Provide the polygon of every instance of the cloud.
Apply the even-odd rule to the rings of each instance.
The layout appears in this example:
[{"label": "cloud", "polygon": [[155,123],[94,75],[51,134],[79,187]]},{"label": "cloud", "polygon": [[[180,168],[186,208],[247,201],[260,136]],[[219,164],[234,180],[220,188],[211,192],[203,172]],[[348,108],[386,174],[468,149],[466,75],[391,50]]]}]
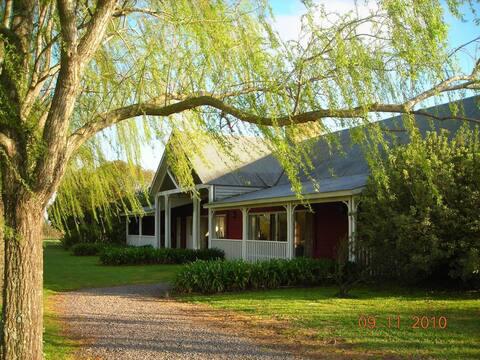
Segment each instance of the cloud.
[{"label": "cloud", "polygon": [[[288,12],[282,11],[280,14],[274,10],[275,20],[272,25],[274,29],[278,32],[280,36],[284,41],[293,40],[298,40],[301,32],[301,18],[306,12],[305,7],[301,6],[299,0],[297,6],[292,6]],[[365,16],[374,8],[374,4],[370,3],[357,3],[357,8],[355,8],[355,0],[345,0],[321,1],[319,0],[314,2],[324,7],[327,13],[345,14],[356,9],[359,16]]]},{"label": "cloud", "polygon": [[298,14],[286,15],[275,16],[275,21],[273,25],[274,28],[278,33],[282,40],[286,41],[291,40],[297,40],[299,37],[301,29],[301,17],[303,13]]}]

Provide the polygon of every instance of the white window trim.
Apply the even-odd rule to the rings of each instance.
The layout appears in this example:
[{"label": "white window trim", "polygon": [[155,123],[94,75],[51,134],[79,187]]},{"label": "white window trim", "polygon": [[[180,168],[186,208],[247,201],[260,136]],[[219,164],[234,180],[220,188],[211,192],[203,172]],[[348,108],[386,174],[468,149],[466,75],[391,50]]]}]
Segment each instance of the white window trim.
[{"label": "white window trim", "polygon": [[[286,214],[286,211],[266,211],[268,212],[262,211],[264,212],[251,212],[247,215],[250,217],[252,216],[269,215],[276,215],[275,218],[275,239],[271,240],[268,240],[268,241],[287,242],[287,240],[283,241],[278,240],[279,230],[279,226],[278,215],[281,214]],[[250,224],[252,224],[252,223],[249,217],[249,234],[250,232]]]},{"label": "white window trim", "polygon": [[[226,239],[227,229],[227,214],[215,214],[214,217],[214,224],[213,229],[215,232],[215,239]],[[217,225],[217,218],[218,218],[221,217],[224,219],[224,237],[222,238],[217,237],[217,229],[216,231]]]}]

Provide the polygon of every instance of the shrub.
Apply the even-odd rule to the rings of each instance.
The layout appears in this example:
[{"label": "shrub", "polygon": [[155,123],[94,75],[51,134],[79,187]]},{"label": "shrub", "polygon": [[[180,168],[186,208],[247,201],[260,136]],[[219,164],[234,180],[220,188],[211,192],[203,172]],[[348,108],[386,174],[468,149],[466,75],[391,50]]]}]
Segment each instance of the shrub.
[{"label": "shrub", "polygon": [[73,245],[71,248],[73,255],[78,256],[89,256],[98,255],[105,248],[105,244],[97,243],[80,243]]},{"label": "shrub", "polygon": [[192,262],[198,260],[215,260],[224,259],[224,251],[217,249],[203,249],[199,250],[187,249],[157,249],[150,247],[127,247],[125,248],[106,248],[100,255],[100,261],[106,265],[126,265],[149,264],[182,264]]},{"label": "shrub", "polygon": [[75,223],[77,220],[74,216],[67,218],[65,226],[65,233],[61,241],[64,248],[69,249],[76,244],[85,243],[107,243],[120,245],[125,243],[125,219],[123,218],[112,216],[109,224],[100,224],[94,220],[92,214],[86,214],[79,224]]},{"label": "shrub", "polygon": [[318,260],[305,258],[297,258],[290,260],[273,260],[251,263],[240,260],[230,261],[197,261],[184,267],[177,275],[175,281],[175,290],[184,293],[214,293],[254,289],[271,289],[286,286],[310,286],[322,284],[330,281],[334,266],[334,261],[327,259]]},{"label": "shrub", "polygon": [[428,133],[424,139],[417,134],[412,134],[410,144],[394,147],[383,160],[372,166],[372,175],[362,196],[360,204],[357,238],[360,246],[368,250],[371,258],[369,262],[376,265],[376,273],[383,277],[407,283],[430,284],[442,285],[449,283],[454,285],[463,284],[468,285],[478,280],[480,269],[480,218],[478,209],[480,204],[480,138],[478,132],[463,128],[452,138],[446,133]]}]

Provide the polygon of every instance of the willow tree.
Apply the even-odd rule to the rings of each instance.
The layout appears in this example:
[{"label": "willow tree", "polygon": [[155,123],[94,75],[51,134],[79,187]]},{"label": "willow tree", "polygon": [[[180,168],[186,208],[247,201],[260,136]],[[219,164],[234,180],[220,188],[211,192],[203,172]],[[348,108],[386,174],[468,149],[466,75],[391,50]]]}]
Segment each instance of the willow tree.
[{"label": "willow tree", "polygon": [[463,48],[449,49],[447,42],[448,29],[444,19],[446,11],[461,18],[462,0],[448,1],[449,7],[444,9],[437,0],[380,0],[362,3],[362,8],[345,14],[328,14],[324,8],[306,2],[307,12],[303,19],[302,32],[298,41],[283,42],[271,27],[271,15],[264,1],[198,0],[2,0],[0,8],[3,14],[0,30],[0,162],[5,252],[2,353],[4,359],[42,359],[42,257],[41,226],[46,207],[66,176],[75,168],[98,166],[105,158],[105,143],[133,162],[138,158],[139,143],[171,134],[169,162],[181,185],[188,189],[193,186],[187,155],[204,141],[215,141],[228,148],[228,133],[258,133],[280,160],[298,192],[300,184],[295,180],[297,174],[308,169],[308,149],[297,141],[318,132],[327,133],[333,124],[368,121],[370,113],[420,113],[419,107],[424,100],[463,89],[477,89],[479,65],[476,61],[468,71],[455,65],[455,59]]}]

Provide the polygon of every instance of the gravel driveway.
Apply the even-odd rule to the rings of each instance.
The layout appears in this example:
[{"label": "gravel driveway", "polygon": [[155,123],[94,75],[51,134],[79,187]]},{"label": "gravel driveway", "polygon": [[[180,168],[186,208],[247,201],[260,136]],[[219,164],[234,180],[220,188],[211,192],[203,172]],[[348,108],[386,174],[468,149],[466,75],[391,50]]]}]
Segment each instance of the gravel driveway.
[{"label": "gravel driveway", "polygon": [[137,285],[98,289],[89,289],[60,295],[57,303],[65,326],[65,331],[69,337],[80,339],[85,345],[74,358],[79,359],[113,359],[117,360],[130,359],[257,359],[294,359],[292,355],[281,350],[268,348],[255,344],[252,340],[213,325],[201,319],[196,306],[173,301],[163,297],[168,288],[164,285]]}]

